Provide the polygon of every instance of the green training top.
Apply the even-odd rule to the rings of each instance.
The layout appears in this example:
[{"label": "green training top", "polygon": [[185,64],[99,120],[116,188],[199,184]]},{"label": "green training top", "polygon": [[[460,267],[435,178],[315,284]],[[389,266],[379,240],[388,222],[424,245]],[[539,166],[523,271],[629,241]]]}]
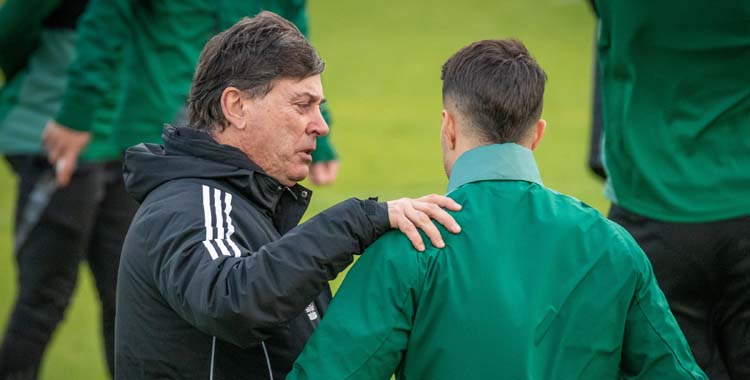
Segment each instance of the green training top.
[{"label": "green training top", "polygon": [[[60,0],[8,0],[0,6],[0,68],[9,71],[8,81],[4,87],[0,87],[0,153],[7,155],[18,154],[43,154],[42,135],[45,125],[59,110],[67,79],[66,68],[75,57],[74,40],[76,36],[75,30],[63,27],[43,25],[43,20],[52,14],[60,4]],[[107,128],[117,112],[118,91],[111,91],[102,95],[100,101],[103,107],[88,112],[92,121],[91,131],[97,142],[89,145],[83,155],[95,154],[112,148],[112,135]],[[113,80],[113,88],[117,88],[118,80]]]},{"label": "green training top", "polygon": [[296,363],[288,379],[388,379],[394,371],[399,379],[535,379],[606,380],[629,379],[707,379],[692,357],[687,344],[655,280],[648,259],[626,231],[580,201],[547,189],[542,185],[532,152],[516,144],[482,146],[464,153],[455,164],[449,183],[449,195],[464,207],[461,211],[453,214],[463,231],[455,236],[441,229],[447,247],[440,249],[431,247],[422,253],[413,250],[406,237],[396,231],[385,235],[368,249],[350,271],[320,325]]},{"label": "green training top", "polygon": [[674,222],[704,222],[750,215],[750,3],[746,0],[698,1],[600,0],[595,2],[601,19],[598,49],[601,71],[605,163],[611,181],[606,192],[609,199],[628,210],[655,219]]},{"label": "green training top", "polygon": [[[188,96],[195,67],[205,43],[215,34],[230,27],[243,17],[253,16],[263,10],[273,11],[291,21],[306,35],[308,28],[307,6],[305,0],[171,0],[134,2],[129,0],[92,0],[78,25],[78,35],[75,47],[77,55],[69,67],[69,77],[56,119],[61,124],[76,130],[93,132],[94,138],[83,158],[98,161],[118,159],[127,147],[143,142],[160,143],[163,124],[176,122]],[[337,158],[327,136],[318,138],[317,148],[313,155],[313,161],[328,161]],[[97,123],[92,112],[102,108],[116,109],[116,119],[110,123]],[[106,95],[115,91],[118,96],[116,103],[105,104]],[[325,108],[324,117],[330,122]]]}]

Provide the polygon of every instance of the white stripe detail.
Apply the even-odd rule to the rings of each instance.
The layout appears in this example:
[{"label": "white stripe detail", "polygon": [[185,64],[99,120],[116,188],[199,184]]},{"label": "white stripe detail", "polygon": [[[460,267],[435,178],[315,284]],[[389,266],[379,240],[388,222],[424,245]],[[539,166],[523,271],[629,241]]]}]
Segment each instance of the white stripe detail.
[{"label": "white stripe detail", "polygon": [[221,200],[221,196],[222,192],[218,189],[214,189],[214,203],[216,219],[217,234],[216,239],[224,239],[224,230],[222,213]]},{"label": "white stripe detail", "polygon": [[229,251],[225,245],[223,241],[223,239],[217,239],[213,241],[215,241],[221,252],[224,256],[231,256],[230,252]]},{"label": "white stripe detail", "polygon": [[264,351],[267,364],[269,372],[270,380],[273,380],[273,374],[269,356],[267,351],[266,346],[264,341],[262,341],[262,347]]},{"label": "white stripe detail", "polygon": [[226,193],[224,198],[225,204],[225,209],[224,211],[228,227],[226,237],[227,241],[235,255],[235,257],[240,257],[241,254],[239,249],[236,244],[232,241],[231,236],[235,231],[234,227],[232,223],[232,219],[230,214],[232,209],[232,193]]},{"label": "white stripe detail", "polygon": [[209,380],[213,380],[214,370],[215,347],[216,345],[216,337],[214,336],[213,335],[212,340],[211,356],[210,369],[210,375]]},{"label": "white stripe detail", "polygon": [[203,194],[204,221],[206,229],[206,241],[209,241],[213,239],[213,230],[211,227],[211,213],[210,206],[211,208],[210,199],[210,190],[208,186],[204,185],[202,186]]},{"label": "white stripe detail", "polygon": [[[206,185],[202,185],[203,204],[204,214],[204,223],[206,230],[206,239],[203,243],[213,260],[218,259],[220,253],[224,256],[231,256],[240,257],[241,253],[240,248],[230,239],[235,231],[230,214],[232,209],[232,194],[213,188],[213,200],[211,192],[212,188]],[[224,195],[224,206],[222,214],[222,192]],[[224,228],[225,223],[226,218],[227,229]],[[214,236],[214,229],[216,229],[216,233]],[[225,242],[230,246],[228,248]]]},{"label": "white stripe detail", "polygon": [[202,192],[204,215],[204,223],[206,230],[206,238],[203,242],[211,257],[213,261],[218,258],[218,254],[213,246],[210,241],[213,239],[213,229],[211,226],[211,210],[210,193],[210,189],[207,185],[202,185]]},{"label": "white stripe detail", "polygon": [[218,257],[218,255],[215,249],[212,245],[210,241],[207,240],[202,242],[203,244],[209,252],[210,256],[211,256],[212,260],[216,260]]}]

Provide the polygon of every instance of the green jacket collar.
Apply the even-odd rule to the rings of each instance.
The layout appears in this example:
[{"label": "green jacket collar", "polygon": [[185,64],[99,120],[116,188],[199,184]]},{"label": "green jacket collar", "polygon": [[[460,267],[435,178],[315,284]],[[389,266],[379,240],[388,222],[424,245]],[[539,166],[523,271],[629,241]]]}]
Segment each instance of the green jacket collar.
[{"label": "green jacket collar", "polygon": [[494,144],[477,147],[463,153],[455,162],[448,182],[448,193],[467,183],[486,180],[497,180],[526,181],[542,185],[541,177],[531,150],[513,143]]}]

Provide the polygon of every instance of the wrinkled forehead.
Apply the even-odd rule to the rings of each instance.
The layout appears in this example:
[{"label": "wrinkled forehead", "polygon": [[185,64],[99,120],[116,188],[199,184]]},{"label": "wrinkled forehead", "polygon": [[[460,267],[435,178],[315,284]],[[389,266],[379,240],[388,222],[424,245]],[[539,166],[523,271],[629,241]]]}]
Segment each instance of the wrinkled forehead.
[{"label": "wrinkled forehead", "polygon": [[315,75],[302,79],[296,78],[282,78],[275,81],[272,92],[277,90],[278,94],[286,98],[296,98],[305,97],[315,101],[322,101],[324,96],[321,79],[321,75]]}]

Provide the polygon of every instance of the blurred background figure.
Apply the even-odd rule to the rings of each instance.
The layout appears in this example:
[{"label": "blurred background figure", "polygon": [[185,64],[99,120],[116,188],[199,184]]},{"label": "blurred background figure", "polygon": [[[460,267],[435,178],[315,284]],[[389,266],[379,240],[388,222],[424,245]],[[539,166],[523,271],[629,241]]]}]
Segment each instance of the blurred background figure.
[{"label": "blurred background figure", "polygon": [[[76,22],[88,3],[82,0],[38,1],[8,0],[0,10],[0,50],[3,58],[1,63],[9,81],[0,94],[0,150],[19,178],[14,227],[14,255],[18,268],[18,292],[5,332],[0,351],[0,379],[36,379],[46,347],[63,316],[76,284],[80,258],[85,257],[94,276],[101,306],[102,329],[110,370],[112,366],[116,275],[122,240],[137,205],[123,190],[119,163],[101,160],[84,164],[74,173],[67,187],[59,188],[55,184],[53,168],[49,165],[42,149],[41,136],[45,123],[58,111],[66,80],[66,68],[74,57],[74,42]],[[88,110],[93,125],[105,125],[111,122],[116,101],[113,91],[104,96],[102,102],[109,106],[100,110]],[[105,144],[92,144],[92,151],[100,148]]]},{"label": "blurred background figure", "polygon": [[[602,179],[606,179],[606,175],[603,162],[602,151],[602,119],[601,88],[600,79],[598,74],[599,70],[599,66],[598,57],[595,50],[594,55],[594,60],[592,74],[592,114],[590,123],[591,129],[589,143],[588,162],[588,166],[592,173]],[[594,14],[596,15],[596,11],[595,0],[588,0]]]},{"label": "blurred background figure", "polygon": [[[208,38],[230,26],[243,16],[252,16],[263,10],[270,10],[290,20],[307,36],[307,10],[305,1],[285,0],[225,1],[193,0],[185,1],[163,0],[143,0],[134,2],[124,0],[104,1],[94,0],[82,22],[77,46],[79,57],[71,65],[70,76],[60,110],[54,120],[47,125],[44,138],[50,161],[58,165],[57,179],[60,184],[66,184],[75,168],[79,154],[91,139],[97,140],[91,111],[99,108],[117,78],[117,70],[124,71],[122,92],[124,97],[115,121],[109,125],[106,135],[112,136],[115,149],[107,155],[119,155],[128,147],[143,142],[160,142],[162,125],[182,121],[181,111],[186,99],[198,55]],[[335,180],[338,170],[337,156],[325,135],[318,140],[311,177],[315,184],[329,184]],[[330,123],[330,118],[326,107],[323,114]]]},{"label": "blurred background figure", "polygon": [[624,226],[637,240],[651,260],[658,280],[698,362],[712,379],[750,379],[750,69],[750,2],[743,0],[715,2],[699,1],[596,0],[596,6],[600,19],[598,50],[600,69],[605,165],[609,177],[605,194],[613,202],[609,217]]},{"label": "blurred background figure", "polygon": [[[127,147],[142,142],[160,142],[162,124],[176,121],[189,89],[195,63],[204,43],[213,35],[243,17],[271,8],[294,20],[302,30],[307,31],[307,5],[301,1],[229,1],[218,3],[211,1],[92,1],[87,8],[87,2],[78,0],[27,2],[20,0],[9,0],[0,9],[0,63],[9,83],[0,91],[0,149],[19,178],[14,229],[15,256],[18,267],[18,295],[6,329],[0,354],[0,379],[37,379],[44,352],[69,303],[76,284],[80,258],[86,259],[94,277],[101,304],[102,331],[109,374],[113,373],[113,341],[116,279],[122,242],[138,204],[126,193],[122,179],[122,153]],[[338,168],[336,153],[326,138],[320,138],[314,155],[314,183],[327,184],[335,180]],[[42,132],[46,125],[44,139],[47,155],[42,149]]]}]

